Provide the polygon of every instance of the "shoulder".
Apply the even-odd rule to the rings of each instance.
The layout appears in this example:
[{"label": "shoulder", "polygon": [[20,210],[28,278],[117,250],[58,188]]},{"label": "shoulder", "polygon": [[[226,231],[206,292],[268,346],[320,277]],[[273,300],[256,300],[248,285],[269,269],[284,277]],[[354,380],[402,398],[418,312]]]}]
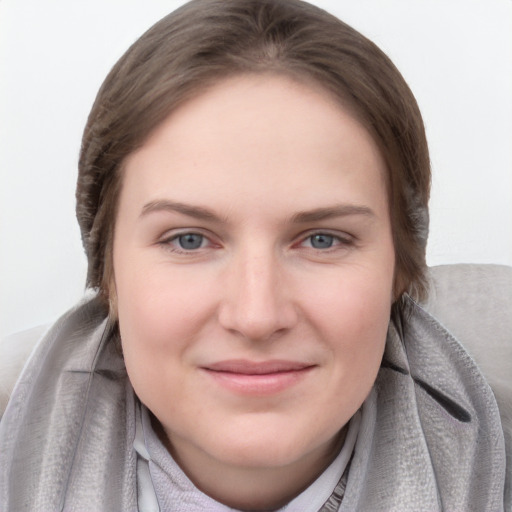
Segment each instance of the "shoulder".
[{"label": "shoulder", "polygon": [[509,403],[512,392],[512,267],[497,265],[458,264],[438,266],[430,268],[430,290],[428,298],[422,306],[454,335],[475,360],[496,393],[508,392]]},{"label": "shoulder", "polygon": [[[512,267],[503,265],[485,264],[453,264],[436,266],[429,269],[429,295],[423,306],[435,316],[449,324],[461,334],[470,338],[474,338],[476,333],[471,334],[473,326],[477,328],[479,333],[486,335],[490,332],[498,335],[500,339],[504,336],[510,336],[510,331],[496,325],[496,320],[505,321],[512,323],[512,311],[510,307],[512,303]],[[468,314],[472,315],[469,319]]]},{"label": "shoulder", "polygon": [[92,324],[101,323],[107,314],[95,291],[91,290],[86,292],[82,299],[53,324],[41,325],[12,334],[0,340],[0,418],[2,417],[8,401],[22,371],[34,350],[38,346],[53,332],[53,336],[64,330],[64,326],[79,333],[83,333],[85,328]]},{"label": "shoulder", "polygon": [[43,337],[49,327],[45,325],[41,325],[36,327],[15,333],[6,337],[0,341],[0,419],[3,414],[11,393],[18,378],[29,356],[39,340]]},{"label": "shoulder", "polygon": [[491,387],[497,402],[503,427],[507,452],[508,471],[512,473],[512,267],[502,265],[468,264],[435,266],[430,269],[430,289],[428,298],[422,306],[438,320],[463,346],[475,361]]}]

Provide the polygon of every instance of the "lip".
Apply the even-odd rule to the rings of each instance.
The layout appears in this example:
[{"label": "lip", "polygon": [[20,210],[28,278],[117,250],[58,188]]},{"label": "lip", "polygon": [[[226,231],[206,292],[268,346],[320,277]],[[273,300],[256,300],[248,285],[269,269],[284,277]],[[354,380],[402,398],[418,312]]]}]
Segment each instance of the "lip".
[{"label": "lip", "polygon": [[283,360],[271,360],[259,362],[244,360],[226,360],[210,364],[200,369],[221,386],[238,394],[260,396],[276,394],[294,386],[306,377],[315,366],[309,363]]}]

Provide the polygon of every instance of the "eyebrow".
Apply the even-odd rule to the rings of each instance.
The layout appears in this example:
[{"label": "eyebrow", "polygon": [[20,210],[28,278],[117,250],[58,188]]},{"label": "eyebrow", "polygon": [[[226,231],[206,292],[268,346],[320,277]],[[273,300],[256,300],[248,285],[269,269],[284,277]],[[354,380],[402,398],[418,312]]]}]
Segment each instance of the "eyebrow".
[{"label": "eyebrow", "polygon": [[292,222],[297,224],[313,222],[324,220],[332,218],[352,216],[362,216],[371,218],[376,216],[372,209],[366,206],[358,205],[345,204],[341,205],[337,205],[330,207],[325,207],[296,213],[292,217]]},{"label": "eyebrow", "polygon": [[158,200],[156,201],[152,201],[144,205],[140,216],[142,217],[148,215],[149,213],[162,211],[175,212],[201,220],[205,220],[217,222],[221,222],[223,220],[209,209],[203,207],[191,205],[183,203],[166,200]]},{"label": "eyebrow", "polygon": [[[327,207],[323,207],[310,210],[297,212],[291,218],[291,223],[296,224],[301,224],[326,220],[332,218],[352,216],[362,216],[371,218],[376,216],[371,208],[361,205],[344,204]],[[200,220],[204,220],[218,223],[227,222],[210,210],[204,207],[166,200],[155,200],[144,205],[140,216],[143,217],[153,212],[166,211],[174,213],[179,213]]]}]

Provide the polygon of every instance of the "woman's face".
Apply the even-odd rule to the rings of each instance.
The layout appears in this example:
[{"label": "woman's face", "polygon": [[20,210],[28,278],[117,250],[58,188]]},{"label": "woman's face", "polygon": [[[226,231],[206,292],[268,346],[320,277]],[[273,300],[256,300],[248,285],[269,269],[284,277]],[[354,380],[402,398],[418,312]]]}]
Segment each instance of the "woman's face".
[{"label": "woman's face", "polygon": [[374,142],[363,126],[324,91],[277,76],[249,76],[225,80],[176,110],[126,162],[114,241],[114,270],[122,344],[129,377],[138,396],[161,422],[172,450],[188,474],[201,480],[201,471],[231,468],[293,468],[327,459],[339,432],[360,406],[372,387],[383,353],[392,297],[394,254],[385,183],[386,167]]}]

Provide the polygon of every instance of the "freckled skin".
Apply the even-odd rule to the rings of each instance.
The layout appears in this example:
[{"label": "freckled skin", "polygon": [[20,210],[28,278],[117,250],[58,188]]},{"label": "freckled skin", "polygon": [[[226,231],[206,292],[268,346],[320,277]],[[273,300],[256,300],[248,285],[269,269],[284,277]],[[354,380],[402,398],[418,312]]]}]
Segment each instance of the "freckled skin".
[{"label": "freckled skin", "polygon": [[[137,394],[159,421],[168,446],[178,463],[201,490],[232,507],[262,509],[283,504],[307,486],[333,459],[341,430],[369,394],[381,361],[390,311],[395,260],[384,178],[386,171],[381,155],[368,132],[323,90],[281,77],[250,75],[224,81],[176,110],[126,162],[114,241],[114,271],[122,343],[128,374]],[[205,368],[224,360],[301,362],[312,367],[305,376],[277,391],[263,394],[238,392],[219,383]],[[301,217],[298,213],[330,208],[332,214]]]}]

